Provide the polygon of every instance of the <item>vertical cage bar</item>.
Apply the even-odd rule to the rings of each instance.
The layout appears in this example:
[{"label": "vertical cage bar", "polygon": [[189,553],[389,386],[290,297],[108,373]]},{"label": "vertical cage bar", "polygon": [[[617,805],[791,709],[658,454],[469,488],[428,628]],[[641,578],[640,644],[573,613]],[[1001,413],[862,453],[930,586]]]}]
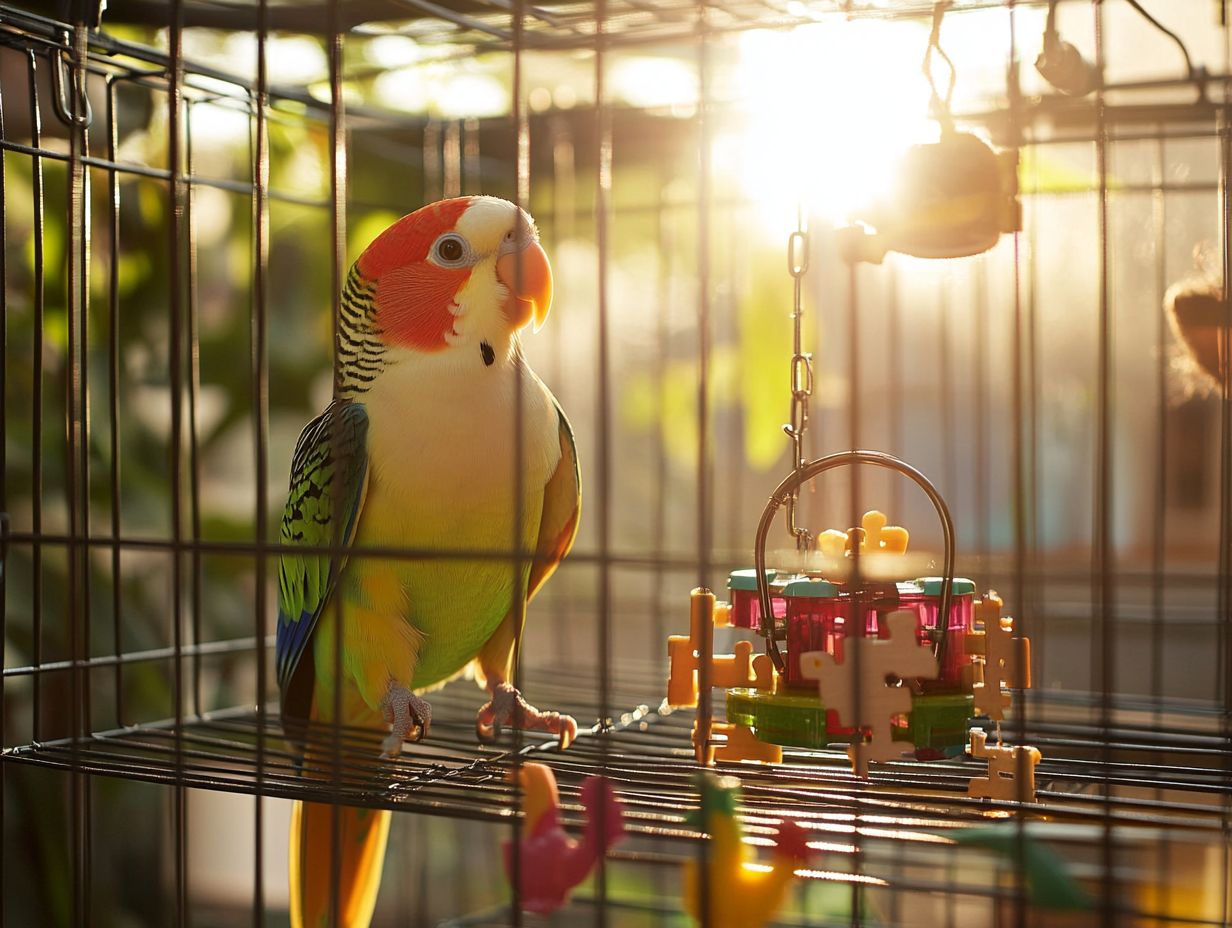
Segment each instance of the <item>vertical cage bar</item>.
[{"label": "vertical cage bar", "polygon": [[[860,392],[861,379],[860,346],[860,288],[859,263],[850,259],[847,263],[848,289],[847,323],[848,383],[848,438],[851,451],[860,450],[862,403]],[[862,589],[860,535],[852,539],[850,554],[851,567],[849,579],[851,620],[846,636],[851,639],[850,655],[853,681],[861,680],[863,653],[855,640],[868,634],[863,612],[865,600]],[[848,526],[860,526],[860,504],[862,488],[862,466],[855,461],[849,469]],[[858,747],[863,738],[859,723],[864,718],[862,704],[862,686],[853,682],[852,718],[857,725],[852,741]],[[863,925],[862,898],[859,880],[851,882],[850,924],[855,928]],[[858,826],[853,836],[855,848],[852,860],[852,872],[858,876],[863,873],[863,854],[861,833]],[[861,818],[863,792],[860,783],[852,793],[853,820],[858,824]]]},{"label": "vertical cage bar", "polygon": [[462,156],[461,133],[462,125],[461,120],[452,119],[444,124],[443,149],[443,197],[451,198],[460,196],[462,191]]},{"label": "vertical cage bar", "polygon": [[[43,443],[42,439],[45,308],[44,202],[43,173],[41,117],[39,105],[37,57],[30,49],[27,53],[28,69],[31,146],[34,150],[31,160],[33,275],[33,339],[34,379],[32,393],[32,488],[31,492],[32,626],[31,662],[36,669],[43,664],[43,571],[42,567],[43,501]],[[31,679],[32,697],[32,737],[36,742],[41,738],[42,673],[37,669]]]},{"label": "vertical cage bar", "polygon": [[[1218,575],[1219,594],[1217,619],[1221,639],[1220,660],[1223,677],[1221,726],[1225,745],[1232,745],[1232,253],[1232,92],[1232,86],[1225,80],[1219,115],[1219,168],[1220,186],[1223,320],[1219,338],[1220,376],[1219,552]],[[1224,21],[1224,73],[1232,73],[1232,31]],[[1232,918],[1232,889],[1225,878],[1222,885],[1223,917],[1225,924]],[[1232,873],[1232,847],[1224,840],[1220,873]],[[1227,834],[1232,813],[1232,797],[1225,793],[1223,804],[1223,832]],[[1224,776],[1232,781],[1232,751],[1224,750]]]},{"label": "vertical cage bar", "polygon": [[[512,511],[510,562],[514,632],[512,672],[514,689],[520,692],[523,684],[521,655],[526,618],[526,597],[518,594],[523,587],[523,571],[526,555],[521,526],[525,513],[524,435],[525,417],[523,390],[525,373],[521,364],[514,365],[514,435],[512,459],[508,462],[511,469]],[[525,17],[523,0],[514,0],[511,10],[512,59],[511,118],[514,130],[514,204],[518,211],[528,208],[530,173],[529,123],[525,107],[523,44]],[[522,875],[525,864],[522,853],[523,821],[523,796],[520,777],[524,738],[522,728],[515,715],[513,727],[512,775],[513,781],[510,798],[513,814],[510,821],[511,840],[510,875],[512,890],[512,926],[519,928],[523,923]],[[460,192],[462,162],[459,121],[447,124],[444,155],[448,187],[451,170]],[[523,261],[515,262],[515,291],[521,291]],[[521,224],[520,212],[514,221]]]},{"label": "vertical cage bar", "polygon": [[974,384],[974,520],[974,546],[984,571],[991,569],[988,525],[990,509],[988,441],[989,437],[988,418],[989,370],[987,359],[989,348],[989,298],[987,254],[973,258],[974,322],[972,329],[972,380]]},{"label": "vertical cage bar", "polygon": [[482,194],[483,190],[480,154],[480,121],[476,118],[471,117],[464,120],[462,126],[462,192],[466,194]]},{"label": "vertical cage bar", "polygon": [[173,0],[170,14],[168,88],[168,165],[170,177],[168,188],[169,310],[169,382],[171,426],[169,456],[171,495],[172,570],[171,575],[172,607],[174,751],[175,782],[172,796],[175,888],[175,924],[182,927],[188,923],[188,875],[187,864],[188,814],[184,781],[184,669],[182,636],[183,576],[181,551],[183,542],[182,503],[183,454],[181,446],[183,423],[182,395],[183,379],[183,321],[182,317],[183,267],[181,244],[184,218],[181,167],[181,105],[183,80],[182,39],[183,17],[182,0]]},{"label": "vertical cage bar", "polygon": [[[712,420],[709,395],[711,374],[711,227],[712,197],[710,85],[711,81],[710,39],[706,0],[698,0],[698,125],[699,153],[697,203],[698,265],[698,379],[697,404],[698,425],[697,478],[698,585],[708,589],[713,555],[713,503]],[[710,692],[704,687],[705,712],[709,713]]]},{"label": "vertical cage bar", "polygon": [[[1012,233],[1011,427],[1012,487],[1011,496],[1012,544],[1011,595],[1017,617],[1026,614],[1023,606],[1026,566],[1026,521],[1027,493],[1025,484],[1024,442],[1022,261],[1021,230],[1016,227]],[[1008,10],[1009,54],[1006,75],[1006,89],[1015,168],[1015,196],[1019,195],[1017,178],[1022,142],[1020,81],[1018,54],[1016,7],[1015,0],[1009,0]],[[1020,802],[1015,809],[1015,860],[1020,863],[1015,869],[1013,891],[1015,928],[1029,928],[1029,911],[1025,876],[1027,809]],[[1017,692],[1014,715],[1015,739],[1020,746],[1027,743],[1027,715],[1030,710],[1023,690]],[[1025,634],[1022,618],[1016,620],[1018,634]]]},{"label": "vertical cage bar", "polygon": [[945,441],[945,436],[954,435],[955,420],[953,392],[953,349],[951,343],[951,321],[952,311],[949,281],[943,279],[938,285],[938,306],[939,314],[938,337],[938,356],[940,403],[940,423],[942,470],[942,481],[946,498],[953,501],[958,490],[957,462],[953,442]]},{"label": "vertical cage bar", "polygon": [[1155,474],[1152,519],[1151,569],[1150,680],[1151,695],[1155,700],[1155,723],[1161,725],[1164,668],[1167,643],[1164,611],[1166,576],[1165,533],[1167,529],[1167,482],[1168,468],[1167,437],[1168,413],[1168,330],[1167,315],[1162,309],[1167,287],[1167,199],[1165,189],[1165,148],[1163,126],[1156,125],[1153,172],[1152,211],[1155,259],[1155,304],[1157,308],[1155,340],[1156,368]]},{"label": "vertical cage bar", "polygon": [[[1039,433],[1039,317],[1037,301],[1039,281],[1038,248],[1039,202],[1040,198],[1038,146],[1032,134],[1026,141],[1033,150],[1029,205],[1031,221],[1026,222],[1027,254],[1026,280],[1027,292],[1025,311],[1026,355],[1026,474],[1028,507],[1025,515],[1027,538],[1027,570],[1031,580],[1026,589],[1020,609],[1033,617],[1032,626],[1034,673],[1037,679],[1046,680],[1048,619],[1045,613],[1045,584],[1042,570],[1038,527],[1042,497],[1039,461],[1040,452]],[[1030,698],[1024,692],[1024,703]]]},{"label": "vertical cage bar", "polygon": [[[123,643],[121,619],[123,602],[122,566],[120,540],[122,525],[121,507],[120,372],[120,173],[113,167],[108,169],[109,197],[108,342],[108,404],[110,465],[109,474],[112,594],[112,647],[116,660],[113,677],[116,726],[126,725],[123,668]],[[118,134],[116,105],[117,81],[109,78],[106,85],[107,99],[107,158],[113,165],[116,161]]]},{"label": "vertical cage bar", "polygon": [[655,216],[656,231],[655,252],[657,257],[655,315],[655,348],[652,370],[652,392],[656,399],[657,415],[654,422],[655,452],[651,515],[651,532],[654,539],[651,614],[651,644],[655,658],[667,637],[663,603],[666,581],[664,562],[667,556],[667,545],[670,468],[662,413],[667,406],[667,373],[671,350],[671,334],[670,319],[672,266],[669,257],[671,246],[668,227],[668,207],[665,201],[666,179],[661,175],[655,180],[657,194]]},{"label": "vertical cage bar", "polygon": [[[573,239],[576,226],[576,170],[573,131],[568,120],[559,116],[548,118],[548,131],[552,157],[552,203],[551,224],[553,240],[558,247]],[[553,659],[562,662],[575,653],[572,643],[574,622],[565,598],[557,596],[552,599]],[[551,349],[549,355],[548,381],[556,391],[565,385],[563,338],[560,324],[546,327],[539,337],[547,336]]]},{"label": "vertical cage bar", "polygon": [[[335,356],[333,367],[334,382],[333,397],[340,396],[341,368],[337,353],[340,340],[341,300],[346,271],[347,207],[347,148],[343,75],[343,35],[338,0],[328,0],[329,113],[330,208],[331,212],[331,315]],[[342,774],[341,736],[344,626],[347,619],[343,597],[336,595],[333,599],[334,625],[332,664],[335,684],[331,717],[333,722],[330,750],[331,790],[334,794],[331,806],[330,925],[341,928],[341,809],[339,792]],[[331,560],[340,556],[344,542],[340,518],[331,521]],[[336,428],[331,431],[331,456],[334,461],[342,461],[341,429]],[[341,489],[342,467],[334,467],[330,498],[337,500],[344,498]]]},{"label": "vertical cage bar", "polygon": [[[888,355],[887,388],[888,405],[887,414],[890,451],[897,456],[902,456],[904,451],[903,420],[904,395],[903,374],[902,318],[900,294],[899,267],[897,261],[889,260],[886,267],[887,351]],[[890,506],[891,518],[904,519],[902,512],[904,481],[895,477],[890,482]]]},{"label": "vertical cage bar", "polygon": [[253,105],[255,120],[252,215],[253,229],[253,302],[252,363],[256,494],[254,531],[257,554],[255,562],[254,629],[256,644],[256,776],[254,806],[254,872],[252,924],[257,928],[264,926],[264,806],[263,797],[266,759],[267,647],[267,558],[265,549],[269,541],[268,509],[268,303],[269,221],[269,162],[267,108],[269,102],[267,49],[268,29],[268,0],[257,0],[257,76]]},{"label": "vertical cage bar", "polygon": [[[9,434],[8,401],[8,301],[7,222],[8,218],[7,153],[0,148],[0,668],[6,667],[8,631],[8,576],[9,572],[7,539],[9,526],[9,502],[7,440]],[[8,842],[4,840],[6,829],[7,764],[0,763],[0,928],[6,926],[5,907],[7,892]],[[7,712],[0,711],[0,751],[8,747]],[[0,86],[0,141],[7,141],[4,92]],[[0,707],[5,705],[4,678],[0,673]]]},{"label": "vertical cage bar", "polygon": [[[88,180],[84,160],[88,154],[86,130],[85,78],[88,32],[81,22],[72,29],[68,66],[71,73],[67,119],[69,145],[67,183],[67,278],[66,283],[67,361],[65,389],[66,438],[65,476],[69,524],[68,567],[68,614],[70,651],[71,819],[73,866],[73,921],[86,927],[90,910],[90,877],[89,780],[81,768],[80,744],[88,729],[87,696],[88,681],[85,658],[88,654],[88,510],[89,496],[86,347],[85,343],[89,274],[89,227]],[[66,50],[58,49],[51,56],[51,68],[64,68]]]},{"label": "vertical cage bar", "polygon": [[423,129],[423,185],[425,202],[430,202],[442,197],[444,185],[442,174],[441,141],[441,127],[439,123],[429,118]]},{"label": "vertical cage bar", "polygon": [[199,647],[203,639],[203,609],[201,537],[200,475],[200,451],[198,431],[198,415],[200,400],[200,361],[198,307],[199,299],[197,242],[193,209],[196,196],[196,169],[192,120],[194,103],[186,100],[184,111],[185,182],[183,186],[183,229],[186,238],[184,255],[186,276],[185,301],[187,352],[187,408],[189,524],[191,543],[189,558],[189,585],[192,656],[192,680],[191,687],[192,715],[198,720],[202,714],[202,656]]},{"label": "vertical cage bar", "polygon": [[[696,212],[697,252],[697,301],[698,385],[696,403],[698,430],[696,459],[697,587],[709,590],[712,550],[710,427],[709,387],[710,383],[710,262],[711,132],[709,108],[710,63],[707,0],[698,0],[696,11],[698,98],[697,116],[698,150],[698,176]],[[710,757],[711,722],[713,717],[711,667],[713,637],[712,628],[701,629],[701,647],[698,654],[698,704],[696,714],[696,742],[698,763],[707,764]],[[712,875],[708,865],[713,852],[708,841],[701,841],[697,848],[697,887],[699,894],[697,909],[702,928],[709,928],[713,916],[711,894]]]},{"label": "vertical cage bar", "polygon": [[[612,601],[611,564],[612,451],[609,274],[611,223],[613,132],[607,84],[608,0],[596,0],[594,67],[596,156],[595,227],[597,258],[597,319],[596,474],[597,504],[598,602],[599,622],[597,648],[599,667],[599,688],[600,764],[605,774],[609,765],[609,742],[607,732],[611,710],[611,623]],[[597,924],[602,928],[608,924],[607,896],[609,889],[605,858],[596,870]]]},{"label": "vertical cage bar", "polygon": [[1091,575],[1092,592],[1092,678],[1100,687],[1098,714],[1101,742],[1103,816],[1101,834],[1101,924],[1107,928],[1115,924],[1116,883],[1112,801],[1114,788],[1109,781],[1110,747],[1117,633],[1115,592],[1112,581],[1112,505],[1113,355],[1114,348],[1110,294],[1108,132],[1105,97],[1102,84],[1106,58],[1103,6],[1098,1],[1094,4],[1096,72],[1102,78],[1095,89],[1096,128],[1095,149],[1098,180],[1097,220],[1098,252],[1098,301],[1097,406],[1094,504]]}]

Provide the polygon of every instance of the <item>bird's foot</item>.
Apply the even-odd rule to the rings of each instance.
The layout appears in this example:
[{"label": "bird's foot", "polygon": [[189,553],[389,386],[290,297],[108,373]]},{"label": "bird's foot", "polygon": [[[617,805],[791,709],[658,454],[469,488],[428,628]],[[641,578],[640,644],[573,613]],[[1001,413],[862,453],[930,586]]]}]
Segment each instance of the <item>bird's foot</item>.
[{"label": "bird's foot", "polygon": [[479,710],[476,720],[476,733],[481,741],[492,741],[504,725],[528,731],[541,730],[558,735],[561,748],[567,748],[576,737],[578,729],[577,722],[573,717],[554,711],[543,712],[526,702],[518,690],[508,683],[501,683],[492,688],[490,701]]},{"label": "bird's foot", "polygon": [[391,683],[381,706],[385,719],[391,726],[391,732],[382,742],[382,759],[397,757],[401,753],[404,742],[419,742],[426,736],[431,725],[432,711],[428,702],[397,683]]}]

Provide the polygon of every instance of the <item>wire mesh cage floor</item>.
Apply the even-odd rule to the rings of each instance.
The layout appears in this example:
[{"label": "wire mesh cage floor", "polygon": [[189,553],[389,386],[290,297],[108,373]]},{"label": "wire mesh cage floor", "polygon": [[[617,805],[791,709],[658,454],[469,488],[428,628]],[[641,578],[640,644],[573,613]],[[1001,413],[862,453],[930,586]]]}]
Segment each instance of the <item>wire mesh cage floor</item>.
[{"label": "wire mesh cage floor", "polygon": [[[1087,848],[1094,834],[1105,834],[1122,856],[1134,852],[1152,863],[1168,841],[1203,847],[1224,842],[1224,808],[1231,788],[1226,773],[1228,748],[1215,715],[1185,707],[1120,707],[1110,727],[1090,720],[1099,710],[1094,701],[1043,698],[1033,706],[1030,742],[1046,752],[1037,770],[1038,797],[1030,804],[969,798],[966,784],[985,767],[971,758],[881,763],[867,779],[853,775],[845,750],[787,750],[781,766],[722,765],[742,778],[741,819],[755,833],[769,833],[785,815],[801,822],[826,854],[819,866],[798,869],[798,877],[841,885],[881,887],[906,895],[934,892],[935,884],[912,869],[952,866],[960,832],[1014,820],[1026,810],[1032,821],[1051,823],[1041,834],[1062,847]],[[594,722],[565,753],[554,741],[529,736],[518,750],[509,734],[492,747],[477,746],[473,723],[474,684],[461,680],[438,695],[431,737],[393,762],[375,759],[381,731],[344,731],[336,765],[306,772],[282,743],[281,727],[246,710],[213,713],[178,727],[169,721],[92,734],[86,738],[7,749],[5,760],[187,787],[340,803],[436,816],[503,822],[521,814],[513,780],[514,756],[552,765],[560,788],[562,818],[572,828],[584,824],[578,789],[585,778],[600,771],[614,783],[626,808],[628,841],[610,854],[612,860],[651,868],[674,867],[689,859],[701,835],[688,823],[697,806],[696,763],[690,743],[691,713],[637,701],[637,693],[614,693],[615,712],[599,738],[596,703],[584,693],[589,674],[527,680],[528,692]],[[952,897],[996,898],[997,887],[959,877],[945,886]],[[508,923],[509,908],[501,906],[441,923],[452,926]],[[619,899],[603,901],[618,910],[670,913],[663,901]],[[587,924],[597,900],[581,898],[570,911],[577,924]],[[640,672],[642,694],[653,694],[660,682],[649,666]],[[324,731],[316,737],[327,752],[335,739]],[[1129,902],[1118,907],[1118,918],[1137,912]],[[789,918],[773,924],[818,924]],[[1219,924],[1196,918],[1188,924]]]}]

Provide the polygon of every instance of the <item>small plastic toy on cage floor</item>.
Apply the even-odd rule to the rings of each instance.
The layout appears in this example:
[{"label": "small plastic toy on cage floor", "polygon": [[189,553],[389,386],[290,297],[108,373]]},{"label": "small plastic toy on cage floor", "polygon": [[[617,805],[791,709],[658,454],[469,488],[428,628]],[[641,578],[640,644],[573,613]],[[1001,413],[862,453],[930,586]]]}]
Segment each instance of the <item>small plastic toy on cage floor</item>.
[{"label": "small plastic toy on cage floor", "polygon": [[807,861],[810,850],[802,827],[791,820],[781,820],[769,865],[757,865],[752,862],[748,844],[744,842],[736,812],[739,780],[703,772],[697,776],[701,806],[691,820],[701,830],[710,835],[712,843],[704,865],[706,869],[704,875],[697,860],[687,860],[684,866],[684,904],[687,912],[699,923],[714,928],[757,928],[772,919],[784,900],[797,868]]},{"label": "small plastic toy on cage floor", "polygon": [[[581,840],[569,838],[560,823],[559,797],[555,775],[550,767],[536,763],[524,763],[516,772],[523,791],[525,820],[520,845],[520,863],[517,868],[521,899],[526,910],[538,914],[551,914],[566,903],[572,889],[585,879],[599,858],[624,835],[623,808],[609,779],[598,775],[587,777],[580,788],[580,800],[587,814]],[[504,844],[504,864],[507,877],[514,881],[514,847],[510,841]]]}]

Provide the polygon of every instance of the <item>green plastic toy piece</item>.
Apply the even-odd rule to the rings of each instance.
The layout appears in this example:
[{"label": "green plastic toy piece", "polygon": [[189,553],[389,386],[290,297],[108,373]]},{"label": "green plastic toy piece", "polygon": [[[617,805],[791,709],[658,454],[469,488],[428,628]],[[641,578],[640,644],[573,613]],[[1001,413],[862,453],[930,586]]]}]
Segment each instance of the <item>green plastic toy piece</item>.
[{"label": "green plastic toy piece", "polygon": [[815,598],[825,598],[830,599],[837,598],[839,594],[839,588],[834,584],[826,580],[803,578],[787,582],[782,595],[786,597]]},{"label": "green plastic toy piece", "polygon": [[760,740],[779,745],[811,749],[825,748],[834,741],[842,741],[840,737],[831,738],[826,732],[826,711],[817,693],[785,694],[772,694],[750,689],[730,689],[727,694],[727,721],[749,726]]},{"label": "green plastic toy piece", "polygon": [[[727,585],[729,590],[756,591],[758,587],[756,569],[742,569],[730,571]],[[774,582],[778,572],[774,569],[767,569],[764,573],[768,584]]]},{"label": "green plastic toy piece", "polygon": [[[826,726],[826,708],[819,694],[806,691],[773,694],[751,689],[738,688],[727,691],[726,706],[728,721],[750,727],[760,740],[777,745],[815,750],[824,748],[831,744],[849,742],[850,735],[829,733]],[[949,756],[960,754],[967,741],[967,722],[974,710],[973,697],[968,694],[943,694],[939,695],[913,695],[913,710],[907,714],[907,727],[894,727],[892,739],[915,747],[935,750]]]},{"label": "green plastic toy piece", "polygon": [[962,753],[967,743],[968,721],[974,713],[974,697],[970,694],[914,694],[912,704],[912,711],[907,715],[907,728],[895,730],[904,732],[901,736],[895,734],[895,740],[907,740],[918,749],[931,748],[952,757]]},{"label": "green plastic toy piece", "polygon": [[[940,596],[944,577],[926,577],[917,579],[914,583],[921,588],[925,596]],[[974,593],[976,589],[975,583],[971,579],[955,577],[952,587],[952,595],[964,595]]]}]

